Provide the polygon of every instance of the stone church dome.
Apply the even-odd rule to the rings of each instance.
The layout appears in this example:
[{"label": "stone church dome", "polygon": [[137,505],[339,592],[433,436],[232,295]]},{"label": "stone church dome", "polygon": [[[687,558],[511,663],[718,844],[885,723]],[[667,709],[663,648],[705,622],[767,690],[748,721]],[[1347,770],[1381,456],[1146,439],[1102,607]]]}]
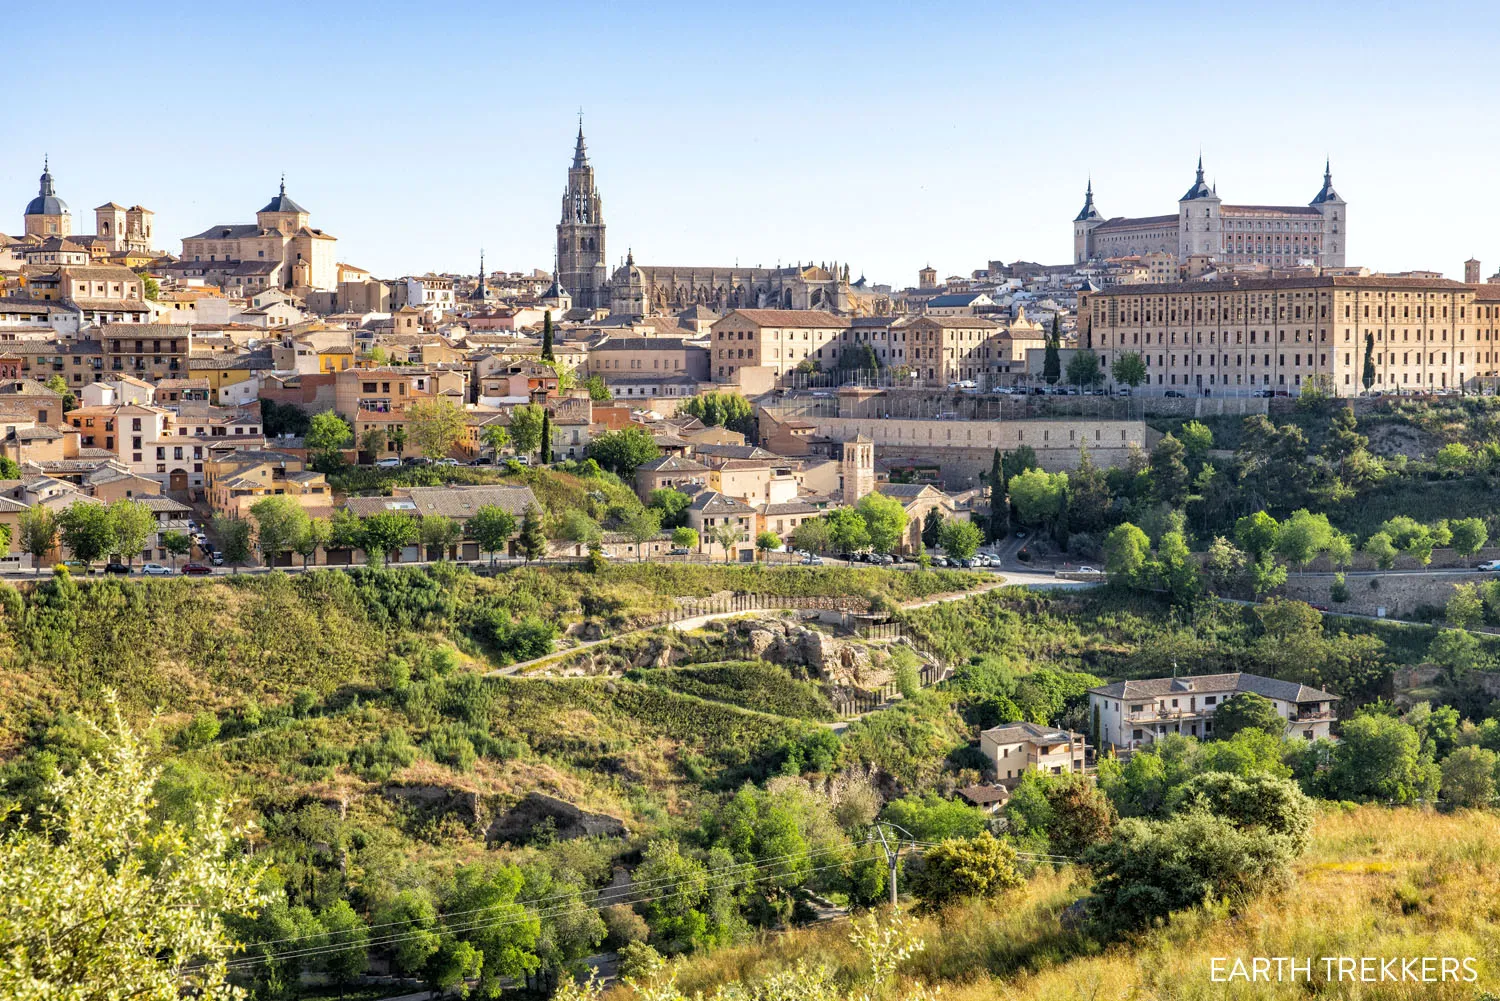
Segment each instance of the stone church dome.
[{"label": "stone church dome", "polygon": [[48,164],[44,160],[44,171],[40,178],[39,194],[27,204],[24,215],[60,215],[69,214],[69,209],[66,203],[55,195],[53,179]]}]

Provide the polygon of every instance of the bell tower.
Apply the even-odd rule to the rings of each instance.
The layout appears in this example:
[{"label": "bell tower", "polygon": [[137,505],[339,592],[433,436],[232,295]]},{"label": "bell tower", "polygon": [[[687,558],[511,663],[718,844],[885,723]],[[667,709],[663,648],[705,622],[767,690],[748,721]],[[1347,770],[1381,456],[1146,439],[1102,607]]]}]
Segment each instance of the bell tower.
[{"label": "bell tower", "polygon": [[588,160],[581,113],[575,150],[562,203],[561,217],[557,229],[557,279],[561,286],[573,290],[576,305],[592,309],[610,306],[605,281],[605,226],[602,215],[602,202],[595,186],[594,171]]}]

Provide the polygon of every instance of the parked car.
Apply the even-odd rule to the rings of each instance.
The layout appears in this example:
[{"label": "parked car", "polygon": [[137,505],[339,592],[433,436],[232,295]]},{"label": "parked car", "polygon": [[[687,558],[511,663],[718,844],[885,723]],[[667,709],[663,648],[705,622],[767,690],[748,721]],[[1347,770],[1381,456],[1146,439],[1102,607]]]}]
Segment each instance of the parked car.
[{"label": "parked car", "polygon": [[434,464],[440,466],[456,466],[460,465],[458,460],[451,458],[443,458],[436,461]]},{"label": "parked car", "polygon": [[669,555],[678,556],[682,556],[689,555],[690,551],[687,547],[674,547],[669,550]]},{"label": "parked car", "polygon": [[1500,571],[1500,560],[1491,560],[1479,564],[1476,569],[1480,571],[1493,572]]},{"label": "parked car", "polygon": [[388,457],[377,460],[373,465],[377,468],[397,468],[401,466],[401,459],[397,457]]},{"label": "parked car", "polygon": [[1176,390],[1168,390],[1164,392],[1163,396],[1167,398],[1185,398],[1185,394],[1183,392]]},{"label": "parked car", "polygon": [[958,565],[965,569],[970,569],[973,565],[973,560],[965,558],[958,561]]},{"label": "parked car", "polygon": [[525,455],[518,455],[513,457],[513,459],[518,465],[525,466],[531,466],[531,460],[529,456]]},{"label": "parked car", "polygon": [[142,572],[145,575],[159,576],[172,575],[173,571],[169,568],[158,563],[151,562],[143,565]]},{"label": "parked car", "polygon": [[215,552],[210,557],[210,563],[214,566],[220,566],[224,565],[224,559],[222,554]]},{"label": "parked car", "polygon": [[1079,566],[1075,572],[1093,574],[1101,572],[1090,566]]},{"label": "parked car", "polygon": [[107,574],[127,575],[131,573],[131,568],[126,564],[119,562],[109,562],[103,570]]},{"label": "parked car", "polygon": [[183,565],[180,572],[184,575],[208,575],[212,573],[212,569],[206,565],[198,563],[188,563]]},{"label": "parked car", "polygon": [[432,464],[432,460],[422,456],[408,456],[401,459],[401,464],[408,466],[423,466]]},{"label": "parked car", "polygon": [[824,561],[821,557],[815,554],[809,554],[801,559],[802,565],[822,565]]},{"label": "parked car", "polygon": [[932,566],[939,567],[946,567],[950,564],[945,556],[933,556],[931,559]]}]

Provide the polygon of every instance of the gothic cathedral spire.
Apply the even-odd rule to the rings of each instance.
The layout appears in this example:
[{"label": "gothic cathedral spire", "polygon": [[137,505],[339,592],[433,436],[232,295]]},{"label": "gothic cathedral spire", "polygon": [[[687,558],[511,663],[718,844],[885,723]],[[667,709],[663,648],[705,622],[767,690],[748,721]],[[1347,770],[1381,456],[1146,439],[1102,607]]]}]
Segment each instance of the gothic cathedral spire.
[{"label": "gothic cathedral spire", "polygon": [[573,290],[575,305],[591,309],[608,306],[605,229],[602,213],[602,201],[595,186],[594,170],[588,159],[580,112],[574,155],[568,174],[557,233],[557,253],[556,276],[563,287]]}]

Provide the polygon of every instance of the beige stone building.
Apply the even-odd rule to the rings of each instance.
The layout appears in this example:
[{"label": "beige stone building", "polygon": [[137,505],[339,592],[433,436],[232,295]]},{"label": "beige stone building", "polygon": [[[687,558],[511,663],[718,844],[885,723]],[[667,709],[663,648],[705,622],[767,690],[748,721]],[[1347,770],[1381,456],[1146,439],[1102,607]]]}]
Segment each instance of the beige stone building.
[{"label": "beige stone building", "polygon": [[1311,741],[1328,737],[1337,713],[1339,696],[1294,682],[1278,680],[1240,672],[1224,674],[1126,681],[1089,689],[1091,725],[1100,747],[1137,748],[1176,733],[1205,740],[1214,736],[1214,717],[1221,704],[1240,692],[1251,692],[1270,700],[1276,712],[1286,720],[1285,738]]},{"label": "beige stone building", "polygon": [[1008,789],[1014,789],[1028,771],[1057,775],[1083,772],[1086,764],[1086,743],[1084,735],[1059,728],[1041,726],[1028,722],[1016,722],[982,731],[980,735],[981,751],[994,769],[997,782]]},{"label": "beige stone building", "polygon": [[773,382],[781,385],[800,366],[828,369],[836,366],[842,348],[852,342],[849,336],[850,320],[821,310],[765,309],[736,309],[711,325],[710,362],[714,382],[735,384],[742,381],[741,371],[758,369],[768,374]]},{"label": "beige stone building", "polygon": [[1107,374],[1116,358],[1132,351],[1144,357],[1151,391],[1175,390],[1207,395],[1298,395],[1310,385],[1344,397],[1361,394],[1366,350],[1371,352],[1376,375],[1370,388],[1385,393],[1469,388],[1500,375],[1500,286],[1467,284],[1436,278],[1369,276],[1242,278],[1160,285],[1118,286],[1079,296],[1079,342],[1098,351]]},{"label": "beige stone building", "polygon": [[610,335],[601,339],[588,351],[586,364],[586,375],[599,375],[606,380],[645,376],[665,376],[684,377],[702,382],[709,379],[709,352],[706,340],[672,336],[648,337]]},{"label": "beige stone building", "polygon": [[264,285],[276,285],[284,288],[334,290],[337,286],[336,238],[323,231],[309,226],[309,212],[286,195],[284,178],[278,194],[259,211],[255,224],[219,224],[183,240],[182,260],[186,262],[220,264],[223,275],[218,283],[242,270],[240,264],[264,270]]}]

